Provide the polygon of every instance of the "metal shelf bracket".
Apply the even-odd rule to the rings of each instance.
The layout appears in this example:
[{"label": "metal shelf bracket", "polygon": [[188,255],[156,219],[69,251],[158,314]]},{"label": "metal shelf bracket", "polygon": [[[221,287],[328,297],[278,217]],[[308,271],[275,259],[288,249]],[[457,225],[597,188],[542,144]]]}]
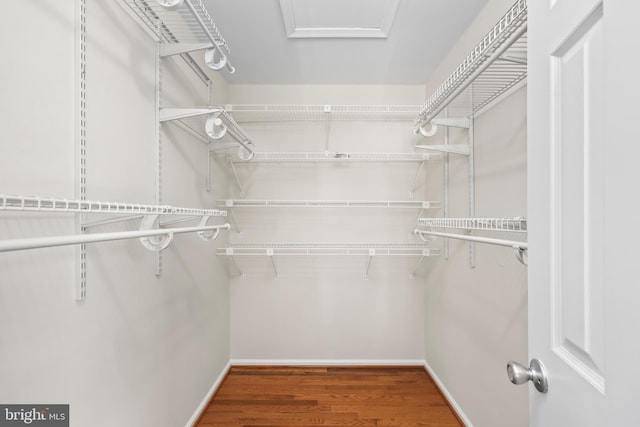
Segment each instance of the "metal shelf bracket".
[{"label": "metal shelf bracket", "polygon": [[369,276],[369,273],[373,258],[376,254],[376,250],[374,248],[370,248],[369,251],[369,256],[366,270],[365,275],[365,280],[368,280]]},{"label": "metal shelf bracket", "polygon": [[235,258],[234,253],[234,249],[232,248],[225,248],[225,254],[234,266],[239,273],[238,276],[242,279],[246,278],[245,274],[240,268]]},{"label": "metal shelf bracket", "polygon": [[422,254],[416,263],[412,272],[410,275],[410,278],[413,279],[416,277],[416,274],[418,270],[425,258],[431,256],[431,250],[429,249],[424,249]]},{"label": "metal shelf bracket", "polygon": [[471,150],[469,144],[457,144],[435,145],[424,145],[420,144],[415,146],[415,148],[425,149],[430,150],[447,153],[462,155],[466,156],[470,156]]},{"label": "metal shelf bracket", "polygon": [[164,44],[160,45],[160,56],[162,58],[175,55],[179,55],[196,51],[208,49],[212,48],[212,43],[179,43],[177,44]]},{"label": "metal shelf bracket", "polygon": [[274,277],[276,280],[280,278],[276,265],[274,255],[274,251],[272,248],[268,248],[266,251],[267,256],[269,256],[274,272]]},{"label": "metal shelf bracket", "polygon": [[470,120],[467,118],[434,118],[429,123],[418,126],[414,131],[415,135],[420,134],[426,137],[430,137],[435,135],[438,129],[438,126],[464,128],[468,129],[470,126]]}]

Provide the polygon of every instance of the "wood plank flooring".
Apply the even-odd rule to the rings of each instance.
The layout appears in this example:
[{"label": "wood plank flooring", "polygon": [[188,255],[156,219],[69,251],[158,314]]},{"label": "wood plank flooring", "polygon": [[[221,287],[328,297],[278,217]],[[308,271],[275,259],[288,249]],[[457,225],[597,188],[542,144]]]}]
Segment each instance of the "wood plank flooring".
[{"label": "wood plank flooring", "polygon": [[232,367],[216,394],[200,418],[197,427],[230,426],[398,426],[458,427],[462,426],[425,370],[420,367]]}]

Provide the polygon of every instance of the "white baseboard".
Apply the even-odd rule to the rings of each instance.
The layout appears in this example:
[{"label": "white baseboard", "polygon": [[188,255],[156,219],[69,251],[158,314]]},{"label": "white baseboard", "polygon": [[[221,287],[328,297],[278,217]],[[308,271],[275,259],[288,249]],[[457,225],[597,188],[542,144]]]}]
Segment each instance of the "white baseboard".
[{"label": "white baseboard", "polygon": [[231,366],[419,366],[423,367],[426,361],[418,359],[230,359]]},{"label": "white baseboard", "polygon": [[198,420],[200,416],[207,406],[215,392],[216,392],[227,375],[231,367],[231,362],[228,362],[210,389],[207,394],[203,399],[192,416],[187,423],[185,427],[193,427]]},{"label": "white baseboard", "polygon": [[440,390],[447,400],[449,404],[466,427],[473,427],[471,422],[457,403],[453,397],[439,378],[426,361],[423,361],[423,365],[426,370],[432,378],[439,388]]}]

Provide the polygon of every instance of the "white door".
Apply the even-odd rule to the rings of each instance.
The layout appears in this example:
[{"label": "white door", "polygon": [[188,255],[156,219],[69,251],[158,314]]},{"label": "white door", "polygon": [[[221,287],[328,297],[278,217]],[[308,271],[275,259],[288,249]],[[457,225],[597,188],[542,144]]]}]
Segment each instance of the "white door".
[{"label": "white door", "polygon": [[528,96],[529,222],[529,356],[543,362],[548,379],[548,392],[543,394],[530,385],[530,427],[640,426],[640,207],[640,0],[529,0],[528,36],[529,50]]}]

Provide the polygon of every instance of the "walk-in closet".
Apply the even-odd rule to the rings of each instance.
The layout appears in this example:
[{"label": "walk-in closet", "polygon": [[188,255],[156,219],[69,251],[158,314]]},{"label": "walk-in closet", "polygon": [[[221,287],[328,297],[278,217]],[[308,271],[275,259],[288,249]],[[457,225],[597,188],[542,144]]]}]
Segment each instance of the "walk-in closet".
[{"label": "walk-in closet", "polygon": [[640,6],[625,0],[24,0],[7,3],[0,18],[4,57],[0,71],[0,379],[0,426],[153,427],[236,425],[360,425],[502,427],[589,427],[636,424],[640,344],[625,332],[639,324],[634,218],[640,207],[633,190],[640,177],[635,161],[639,151],[633,127],[640,90],[634,79]]}]

